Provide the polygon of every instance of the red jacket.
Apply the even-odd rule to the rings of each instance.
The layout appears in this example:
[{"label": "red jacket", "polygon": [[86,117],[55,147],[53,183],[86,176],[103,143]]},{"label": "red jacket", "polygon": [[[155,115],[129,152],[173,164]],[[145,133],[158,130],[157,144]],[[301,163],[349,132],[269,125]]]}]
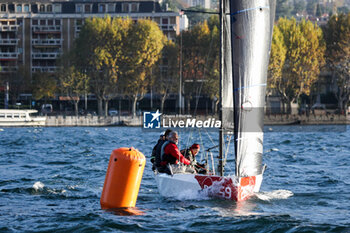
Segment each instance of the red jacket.
[{"label": "red jacket", "polygon": [[[180,152],[176,144],[174,143],[169,143],[169,144],[165,146],[164,151],[164,155],[169,155],[173,157],[173,158],[177,160],[175,163],[176,164],[177,164],[179,160],[182,163],[186,165],[190,165],[190,161],[183,156]],[[165,161],[163,161],[162,160],[161,165],[165,165],[169,162]]]}]

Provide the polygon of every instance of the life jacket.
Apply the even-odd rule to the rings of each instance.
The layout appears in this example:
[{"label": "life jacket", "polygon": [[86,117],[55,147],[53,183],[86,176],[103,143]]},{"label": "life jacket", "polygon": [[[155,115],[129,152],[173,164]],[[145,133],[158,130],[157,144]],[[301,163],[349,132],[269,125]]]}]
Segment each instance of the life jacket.
[{"label": "life jacket", "polygon": [[167,145],[171,143],[177,145],[173,142],[171,141],[167,141],[162,145],[161,152],[161,165],[164,165],[169,163],[170,164],[177,164],[178,162],[178,160],[171,155],[169,154],[165,154],[164,150]]},{"label": "life jacket", "polygon": [[167,141],[165,140],[160,140],[162,141],[158,141],[158,142],[155,149],[155,164],[158,168],[159,166],[160,168],[161,164],[162,159],[161,161],[162,148],[163,144]]}]

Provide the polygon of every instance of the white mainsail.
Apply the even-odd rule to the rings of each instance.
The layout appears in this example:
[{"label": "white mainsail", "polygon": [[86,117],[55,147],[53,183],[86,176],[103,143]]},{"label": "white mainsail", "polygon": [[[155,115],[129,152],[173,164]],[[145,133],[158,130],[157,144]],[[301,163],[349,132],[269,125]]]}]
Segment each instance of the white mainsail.
[{"label": "white mainsail", "polygon": [[[234,114],[233,118],[234,126],[236,166],[236,177],[242,177],[253,176],[262,174],[263,133],[264,106],[265,102],[266,81],[273,22],[275,3],[271,0],[260,0],[252,1],[242,0],[238,1],[232,0],[223,0],[226,9],[225,3],[229,5],[229,13],[225,13],[224,22],[229,15],[230,21],[225,24],[230,25],[231,39],[223,37],[224,55],[225,55],[223,65],[232,66],[232,74],[233,90],[233,104]],[[223,81],[229,81],[230,69],[224,67],[222,71],[229,71],[223,74]],[[224,94],[223,99],[228,98],[230,102],[231,97]],[[227,50],[232,52],[231,55],[227,54]],[[232,47],[225,47],[231,43]],[[231,65],[226,61],[232,61]],[[223,84],[223,87],[231,85]],[[226,99],[221,102],[226,103]]]}]

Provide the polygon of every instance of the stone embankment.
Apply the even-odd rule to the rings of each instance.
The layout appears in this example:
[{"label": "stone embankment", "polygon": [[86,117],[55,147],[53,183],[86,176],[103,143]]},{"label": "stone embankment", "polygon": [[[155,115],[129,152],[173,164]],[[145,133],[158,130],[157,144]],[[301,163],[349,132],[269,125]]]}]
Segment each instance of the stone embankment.
[{"label": "stone embankment", "polygon": [[55,127],[64,126],[117,126],[141,126],[141,117],[121,116],[110,116],[106,117],[94,116],[48,116],[46,120],[46,126],[51,126]]},{"label": "stone embankment", "polygon": [[[142,126],[142,116],[131,117],[133,116],[110,116],[106,117],[92,116],[48,116],[46,122],[46,126],[60,127],[61,126]],[[347,117],[343,115],[327,114],[329,115],[317,115],[311,114],[309,115],[266,115],[264,121],[266,125],[286,125],[299,124],[303,125],[322,124],[350,124],[350,115]],[[185,116],[169,115],[165,118],[170,118],[175,121],[176,120],[184,120],[192,117],[187,115]],[[218,116],[197,116],[196,118],[197,120],[214,119],[218,119]]]}]

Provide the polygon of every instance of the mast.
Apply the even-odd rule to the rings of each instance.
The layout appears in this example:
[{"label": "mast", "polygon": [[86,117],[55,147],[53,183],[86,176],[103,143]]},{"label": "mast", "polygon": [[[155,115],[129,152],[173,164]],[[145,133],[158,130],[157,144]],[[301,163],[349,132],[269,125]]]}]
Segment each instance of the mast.
[{"label": "mast", "polygon": [[220,0],[219,3],[219,10],[220,30],[220,49],[219,53],[220,61],[220,90],[219,111],[219,119],[222,123],[220,128],[219,131],[219,152],[218,169],[219,175],[222,176],[224,175],[223,156],[223,150],[224,136],[223,129],[224,131],[223,123],[222,108],[223,110],[222,101],[223,94],[222,91],[223,85],[222,81],[223,77],[223,60],[224,62],[223,53],[223,18],[224,14],[223,9],[223,1],[225,0]]},{"label": "mast", "polygon": [[232,56],[231,29],[230,14],[227,12],[230,12],[230,0],[221,0],[220,3],[220,107],[220,119],[222,123],[219,136],[219,143],[220,147],[219,152],[219,174],[222,176],[224,172],[225,161],[223,160],[223,156],[225,152],[225,143],[224,136],[229,132],[233,132],[233,96],[232,92],[233,88],[232,61]]}]

